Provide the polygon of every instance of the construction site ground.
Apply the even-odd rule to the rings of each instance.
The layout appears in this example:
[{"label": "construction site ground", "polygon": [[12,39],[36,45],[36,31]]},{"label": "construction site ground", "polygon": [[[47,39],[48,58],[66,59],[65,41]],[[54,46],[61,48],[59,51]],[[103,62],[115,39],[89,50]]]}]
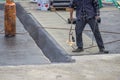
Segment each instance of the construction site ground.
[{"label": "construction site ground", "polygon": [[[36,3],[32,3],[28,1],[20,1],[22,2],[17,1],[26,11],[26,12],[34,17],[36,21],[38,21],[42,27],[41,29],[44,29],[51,37],[53,41],[57,43],[56,45],[61,47],[63,51],[63,52],[67,53],[65,55],[69,56],[70,58],[74,60],[75,61],[67,62],[69,63],[63,61],[61,62],[51,62],[49,58],[45,56],[43,51],[38,46],[32,37],[30,36],[28,31],[24,29],[24,26],[19,19],[18,17],[16,23],[17,32],[15,37],[9,38],[4,37],[4,9],[0,9],[0,80],[64,80],[62,79],[69,80],[119,80],[120,78],[120,27],[119,29],[120,21],[120,10],[111,5],[105,5],[100,9],[101,11],[101,17],[102,21],[99,25],[99,26],[103,40],[105,44],[105,48],[111,53],[107,54],[97,54],[98,52],[98,48],[97,48],[95,40],[92,41],[93,35],[88,25],[87,24],[83,34],[84,47],[84,51],[80,53],[72,53],[73,47],[76,48],[76,44],[71,47],[69,43],[68,45],[69,32],[71,25],[67,23],[67,19],[69,18],[69,12],[65,11],[57,11],[53,12],[49,11],[44,11],[38,10],[37,5]],[[75,25],[72,25],[73,27],[73,31],[75,37],[75,33],[74,31]],[[50,55],[54,56],[53,54],[49,53]],[[74,13],[74,18],[75,16],[75,11]],[[94,43],[92,46],[92,42]],[[27,21],[28,19],[24,20]]]}]

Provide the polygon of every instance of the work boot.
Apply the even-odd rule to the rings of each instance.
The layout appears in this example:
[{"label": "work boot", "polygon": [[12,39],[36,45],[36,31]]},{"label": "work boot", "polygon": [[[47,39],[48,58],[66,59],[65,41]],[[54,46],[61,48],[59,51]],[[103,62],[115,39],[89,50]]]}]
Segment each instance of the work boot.
[{"label": "work boot", "polygon": [[72,51],[73,52],[80,52],[84,51],[83,48],[78,48]]},{"label": "work boot", "polygon": [[101,54],[108,53],[110,52],[104,49],[100,49],[99,53]]}]

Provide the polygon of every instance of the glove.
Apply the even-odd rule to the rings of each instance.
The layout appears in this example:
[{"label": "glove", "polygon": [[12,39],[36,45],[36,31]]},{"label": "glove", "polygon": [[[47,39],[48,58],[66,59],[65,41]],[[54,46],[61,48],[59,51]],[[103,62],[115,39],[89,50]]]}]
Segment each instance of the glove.
[{"label": "glove", "polygon": [[100,23],[101,23],[101,18],[99,18],[101,17],[97,18],[97,22]]},{"label": "glove", "polygon": [[99,23],[101,23],[101,18],[98,16],[94,17],[96,18],[96,22]]}]

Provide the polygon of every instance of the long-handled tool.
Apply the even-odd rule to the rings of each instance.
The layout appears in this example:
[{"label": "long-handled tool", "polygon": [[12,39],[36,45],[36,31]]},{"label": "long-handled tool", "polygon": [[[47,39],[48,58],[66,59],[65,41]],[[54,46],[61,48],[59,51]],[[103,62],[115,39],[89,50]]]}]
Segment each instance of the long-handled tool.
[{"label": "long-handled tool", "polygon": [[72,29],[73,25],[72,27],[73,22],[71,20],[71,26],[69,32],[69,40],[67,42],[74,50],[75,48],[74,47],[75,43],[75,39],[73,35]]}]

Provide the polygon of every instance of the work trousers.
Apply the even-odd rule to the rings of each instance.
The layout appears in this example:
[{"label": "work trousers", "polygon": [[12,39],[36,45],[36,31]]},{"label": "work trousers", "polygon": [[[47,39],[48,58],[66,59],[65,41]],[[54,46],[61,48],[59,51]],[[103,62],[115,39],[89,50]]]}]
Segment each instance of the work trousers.
[{"label": "work trousers", "polygon": [[104,45],[103,42],[99,29],[98,24],[95,18],[88,19],[84,18],[82,18],[76,21],[76,23],[75,32],[76,30],[76,43],[79,48],[83,48],[83,42],[82,37],[82,33],[87,23],[88,23],[94,35],[99,49],[104,49]]}]

